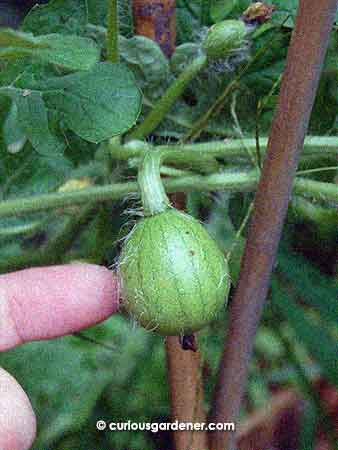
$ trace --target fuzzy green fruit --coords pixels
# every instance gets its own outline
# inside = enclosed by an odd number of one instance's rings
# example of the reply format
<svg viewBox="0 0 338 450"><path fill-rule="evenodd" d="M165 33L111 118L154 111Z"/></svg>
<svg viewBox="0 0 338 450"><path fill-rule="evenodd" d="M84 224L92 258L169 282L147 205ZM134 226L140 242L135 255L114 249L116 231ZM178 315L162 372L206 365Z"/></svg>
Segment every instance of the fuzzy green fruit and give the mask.
<svg viewBox="0 0 338 450"><path fill-rule="evenodd" d="M247 32L247 28L244 22L240 20L225 20L212 26L209 30L203 44L203 48L208 58L213 59L225 58L231 54L234 51L238 50L243 44Z"/></svg>
<svg viewBox="0 0 338 450"><path fill-rule="evenodd" d="M230 286L227 261L215 242L201 224L192 217L173 208L169 208L158 214L142 219L134 228L124 245L119 263L122 293L125 309L144 327L163 335L181 335L190 334L204 327L216 318L221 309L225 306Z"/></svg>

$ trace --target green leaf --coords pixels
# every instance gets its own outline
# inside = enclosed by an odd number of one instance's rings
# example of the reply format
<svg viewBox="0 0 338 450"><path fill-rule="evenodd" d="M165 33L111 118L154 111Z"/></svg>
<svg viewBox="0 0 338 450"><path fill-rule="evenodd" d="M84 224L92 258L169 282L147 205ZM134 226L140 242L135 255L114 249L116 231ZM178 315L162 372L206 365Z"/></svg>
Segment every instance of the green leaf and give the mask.
<svg viewBox="0 0 338 450"><path fill-rule="evenodd" d="M30 33L24 33L10 29L0 29L0 48L5 47L3 48L9 47L25 49L45 48L49 46L45 43L39 43L37 39Z"/></svg>
<svg viewBox="0 0 338 450"><path fill-rule="evenodd" d="M283 278L292 283L292 287L297 295L299 295L306 304L314 308L319 312L323 319L331 322L336 323L338 315L338 301L337 303L338 285L334 281L323 274L302 257L291 252L291 248L287 250L280 251L278 257L278 270L283 274Z"/></svg>
<svg viewBox="0 0 338 450"><path fill-rule="evenodd" d="M30 31L38 35L53 33L84 35L88 24L95 25L106 26L108 0L50 0L46 5L36 5L25 18L22 27L23 31ZM120 32L125 36L131 36L133 28L132 8L131 1L120 0L118 3L119 21Z"/></svg>
<svg viewBox="0 0 338 450"><path fill-rule="evenodd" d="M89 72L82 72L48 80L44 84L43 88L56 91L46 94L44 98L48 99L48 104L63 114L64 121L69 128L83 139L94 143L98 143L128 130L136 121L140 111L141 103L141 93L135 83L134 76L124 64L99 63Z"/></svg>
<svg viewBox="0 0 338 450"><path fill-rule="evenodd" d="M142 90L147 90L148 96L157 96L161 94L168 84L170 72L168 60L164 55L157 43L143 36L136 36L130 39L120 36L119 43L120 54L122 61L126 63L133 72Z"/></svg>
<svg viewBox="0 0 338 450"><path fill-rule="evenodd" d="M23 131L19 121L17 104L13 101L11 108L5 121L3 127L3 134L4 142L9 153L16 153L20 151L24 146L27 140L27 137Z"/></svg>
<svg viewBox="0 0 338 450"><path fill-rule="evenodd" d="M217 22L234 15L238 15L243 12L249 6L251 2L248 0L213 0L211 6L211 10L210 12L213 22Z"/></svg>
<svg viewBox="0 0 338 450"><path fill-rule="evenodd" d="M301 422L301 430L299 440L299 447L298 445L299 450L315 450L316 437L320 418L316 406L311 402L307 402L306 404Z"/></svg>
<svg viewBox="0 0 338 450"><path fill-rule="evenodd" d="M30 56L38 59L45 63L51 63L69 70L89 70L95 63L99 61L100 53L98 48L91 39L75 36L66 36L59 34L50 34L38 37L34 37L31 33L24 33L12 30L0 30L0 57L13 58L20 58L24 56Z"/></svg>
<svg viewBox="0 0 338 450"><path fill-rule="evenodd" d="M21 129L37 152L38 152L42 155L50 156L54 154L62 154L65 145L57 139L49 130L47 110L41 92L37 91L25 90L9 87L5 87L0 89L0 92L11 97L15 103L17 110L17 118Z"/></svg>
<svg viewBox="0 0 338 450"><path fill-rule="evenodd" d="M193 59L197 57L200 51L200 45L192 43L186 43L177 47L174 53L171 58L170 63L171 69L176 76L178 75L190 64Z"/></svg>
<svg viewBox="0 0 338 450"><path fill-rule="evenodd" d="M272 282L272 296L273 306L280 315L287 320L290 325L294 330L298 338L320 365L327 379L336 386L338 386L338 367L336 363L338 351L338 345L336 340L330 332L325 323L316 321L308 316L303 308L297 305L290 297L289 293L284 289L275 281Z"/></svg>
<svg viewBox="0 0 338 450"><path fill-rule="evenodd" d="M179 45L184 43L193 41L196 38L201 38L197 35L200 31L199 26L200 28L199 20L196 14L196 17L192 16L190 12L186 8L179 7L176 12L177 18L176 16L177 24L177 44ZM186 0L187 4L188 0Z"/></svg>
<svg viewBox="0 0 338 450"><path fill-rule="evenodd" d="M55 153L61 153L65 146L53 135L49 131L47 111L41 93L33 91L26 95L18 95L15 100L18 110L18 117L24 132L34 147L40 154L49 156Z"/></svg>
<svg viewBox="0 0 338 450"><path fill-rule="evenodd" d="M21 28L25 31L30 31L38 35L63 32L61 34L83 34L85 26L88 22L88 17L87 4L86 0L53 0L45 5L36 5L25 18Z"/></svg>

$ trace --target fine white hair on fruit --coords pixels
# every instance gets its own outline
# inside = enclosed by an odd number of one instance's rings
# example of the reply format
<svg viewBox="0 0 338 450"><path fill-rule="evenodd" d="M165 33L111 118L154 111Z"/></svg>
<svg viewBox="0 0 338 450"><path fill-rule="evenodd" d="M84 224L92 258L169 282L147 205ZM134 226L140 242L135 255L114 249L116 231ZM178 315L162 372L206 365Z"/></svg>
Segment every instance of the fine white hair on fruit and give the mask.
<svg viewBox="0 0 338 450"><path fill-rule="evenodd" d="M126 204L126 203L134 201L135 202L140 202L140 196L138 192L130 192L125 195L122 201L122 205ZM134 177L129 178L133 180L134 180Z"/></svg>
<svg viewBox="0 0 338 450"><path fill-rule="evenodd" d="M142 294L138 292L136 296L135 297L135 303L137 304L140 300L142 297L142 301L141 306L145 309L138 316L138 318L135 313L130 312L130 320L131 318L133 329L137 325L139 326L142 322L142 316L146 315L147 313L146 303L143 300L143 294ZM158 323L153 325L151 321L149 321L144 327L145 331L150 333L156 331L156 330L159 326L159 324Z"/></svg>
<svg viewBox="0 0 338 450"><path fill-rule="evenodd" d="M132 316L136 316L139 323L149 331L154 331L161 334L175 335L191 333L200 329L214 319L223 306L229 289L227 262L221 252L199 222L183 212L171 208L160 214L139 222L124 244L119 263L119 273L125 283L121 292L125 308ZM154 238L159 245L154 245ZM175 256L178 260L175 266Z"/></svg>
<svg viewBox="0 0 338 450"><path fill-rule="evenodd" d="M217 289L221 288L221 286L222 286L225 279L229 279L232 284L232 282L230 274L226 273L223 273L217 286Z"/></svg>
<svg viewBox="0 0 338 450"><path fill-rule="evenodd" d="M154 325L152 328L149 328L147 325L145 328L147 332L153 332L157 331L155 330L159 328L159 324ZM149 324L151 323L150 321Z"/></svg>
<svg viewBox="0 0 338 450"><path fill-rule="evenodd" d="M133 207L129 207L131 208L127 208L123 211L122 215L126 215L131 217L134 216L140 217L144 217L144 215L143 208L139 207L140 208Z"/></svg>

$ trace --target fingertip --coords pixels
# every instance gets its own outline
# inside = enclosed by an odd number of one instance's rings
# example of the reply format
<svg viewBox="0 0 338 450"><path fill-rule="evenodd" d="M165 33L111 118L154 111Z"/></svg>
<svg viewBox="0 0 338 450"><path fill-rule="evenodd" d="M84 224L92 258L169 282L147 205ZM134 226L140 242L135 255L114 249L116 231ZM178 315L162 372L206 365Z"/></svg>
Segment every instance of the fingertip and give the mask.
<svg viewBox="0 0 338 450"><path fill-rule="evenodd" d="M0 450L26 450L30 449L34 441L36 434L36 418L29 400L26 394L14 378L6 371L0 368Z"/></svg>
<svg viewBox="0 0 338 450"><path fill-rule="evenodd" d="M0 307L1 311L0 344L0 349L5 350L21 343L33 340L48 339L68 334L96 324L104 320L118 310L119 304L119 291L118 280L111 271L104 267L86 263L72 264L28 269L0 276Z"/></svg>

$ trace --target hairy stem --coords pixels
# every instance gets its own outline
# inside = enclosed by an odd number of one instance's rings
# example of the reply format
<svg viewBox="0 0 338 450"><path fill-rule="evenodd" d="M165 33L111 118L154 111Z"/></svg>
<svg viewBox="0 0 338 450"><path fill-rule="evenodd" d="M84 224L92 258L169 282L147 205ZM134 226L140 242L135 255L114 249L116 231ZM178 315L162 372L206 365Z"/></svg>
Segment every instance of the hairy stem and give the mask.
<svg viewBox="0 0 338 450"><path fill-rule="evenodd" d="M45 194L28 197L19 198L14 200L7 200L0 203L0 218L18 216L72 205L93 203L123 199L127 194L140 192L136 182L126 182L93 187L66 192ZM166 192L198 192L219 191L248 192L254 191L259 180L259 173L255 170L246 170L236 171L229 170L205 176L199 175L194 175L181 177L177 177L173 179L164 179L163 182ZM299 178L294 181L294 188L298 192L311 197L315 199L329 201L336 201L338 197L338 185L329 183L320 182L308 179Z"/></svg>
<svg viewBox="0 0 338 450"><path fill-rule="evenodd" d="M107 31L107 58L109 62L116 63L119 61L118 38L119 33L118 10L118 0L108 0L108 13L107 22L108 26Z"/></svg>
<svg viewBox="0 0 338 450"><path fill-rule="evenodd" d="M141 140L147 137L150 133L156 129L156 128L165 117L175 102L182 94L191 81L207 64L207 59L205 55L203 55L196 58L179 76L170 86L160 99L156 103L150 113L145 117L144 121L137 126L128 136L128 140L134 140L136 139Z"/></svg>
<svg viewBox="0 0 338 450"><path fill-rule="evenodd" d="M146 216L152 216L160 213L166 210L170 206L170 202L165 192L163 184L160 175L161 158L162 159L160 152L147 152L144 157L138 174L138 182L141 193L141 198L145 217Z"/></svg>
<svg viewBox="0 0 338 450"><path fill-rule="evenodd" d="M296 194L300 194L318 199L319 200L324 200L338 203L338 193L337 184L323 182L317 181L310 179L298 177L295 181L294 186L294 191Z"/></svg>
<svg viewBox="0 0 338 450"><path fill-rule="evenodd" d="M245 138L243 139L233 139L217 141L212 141L205 143L163 145L157 146L155 151L166 152L166 162L184 162L188 163L195 159L204 161L215 157L232 158L243 158L248 159L248 153L253 153L256 149L256 140L253 138ZM304 159L318 157L318 158L329 157L336 158L338 155L338 143L336 137L308 136L305 140L301 156L302 160ZM114 159L126 160L133 157L141 157L147 150L155 148L141 141L133 141L123 146L112 140L108 144L111 155ZM265 154L268 142L268 137L260 137L260 145L262 154Z"/></svg>
<svg viewBox="0 0 338 450"><path fill-rule="evenodd" d="M211 0L202 0L201 3L201 16L200 21L202 26L209 26L210 24L210 16Z"/></svg>

